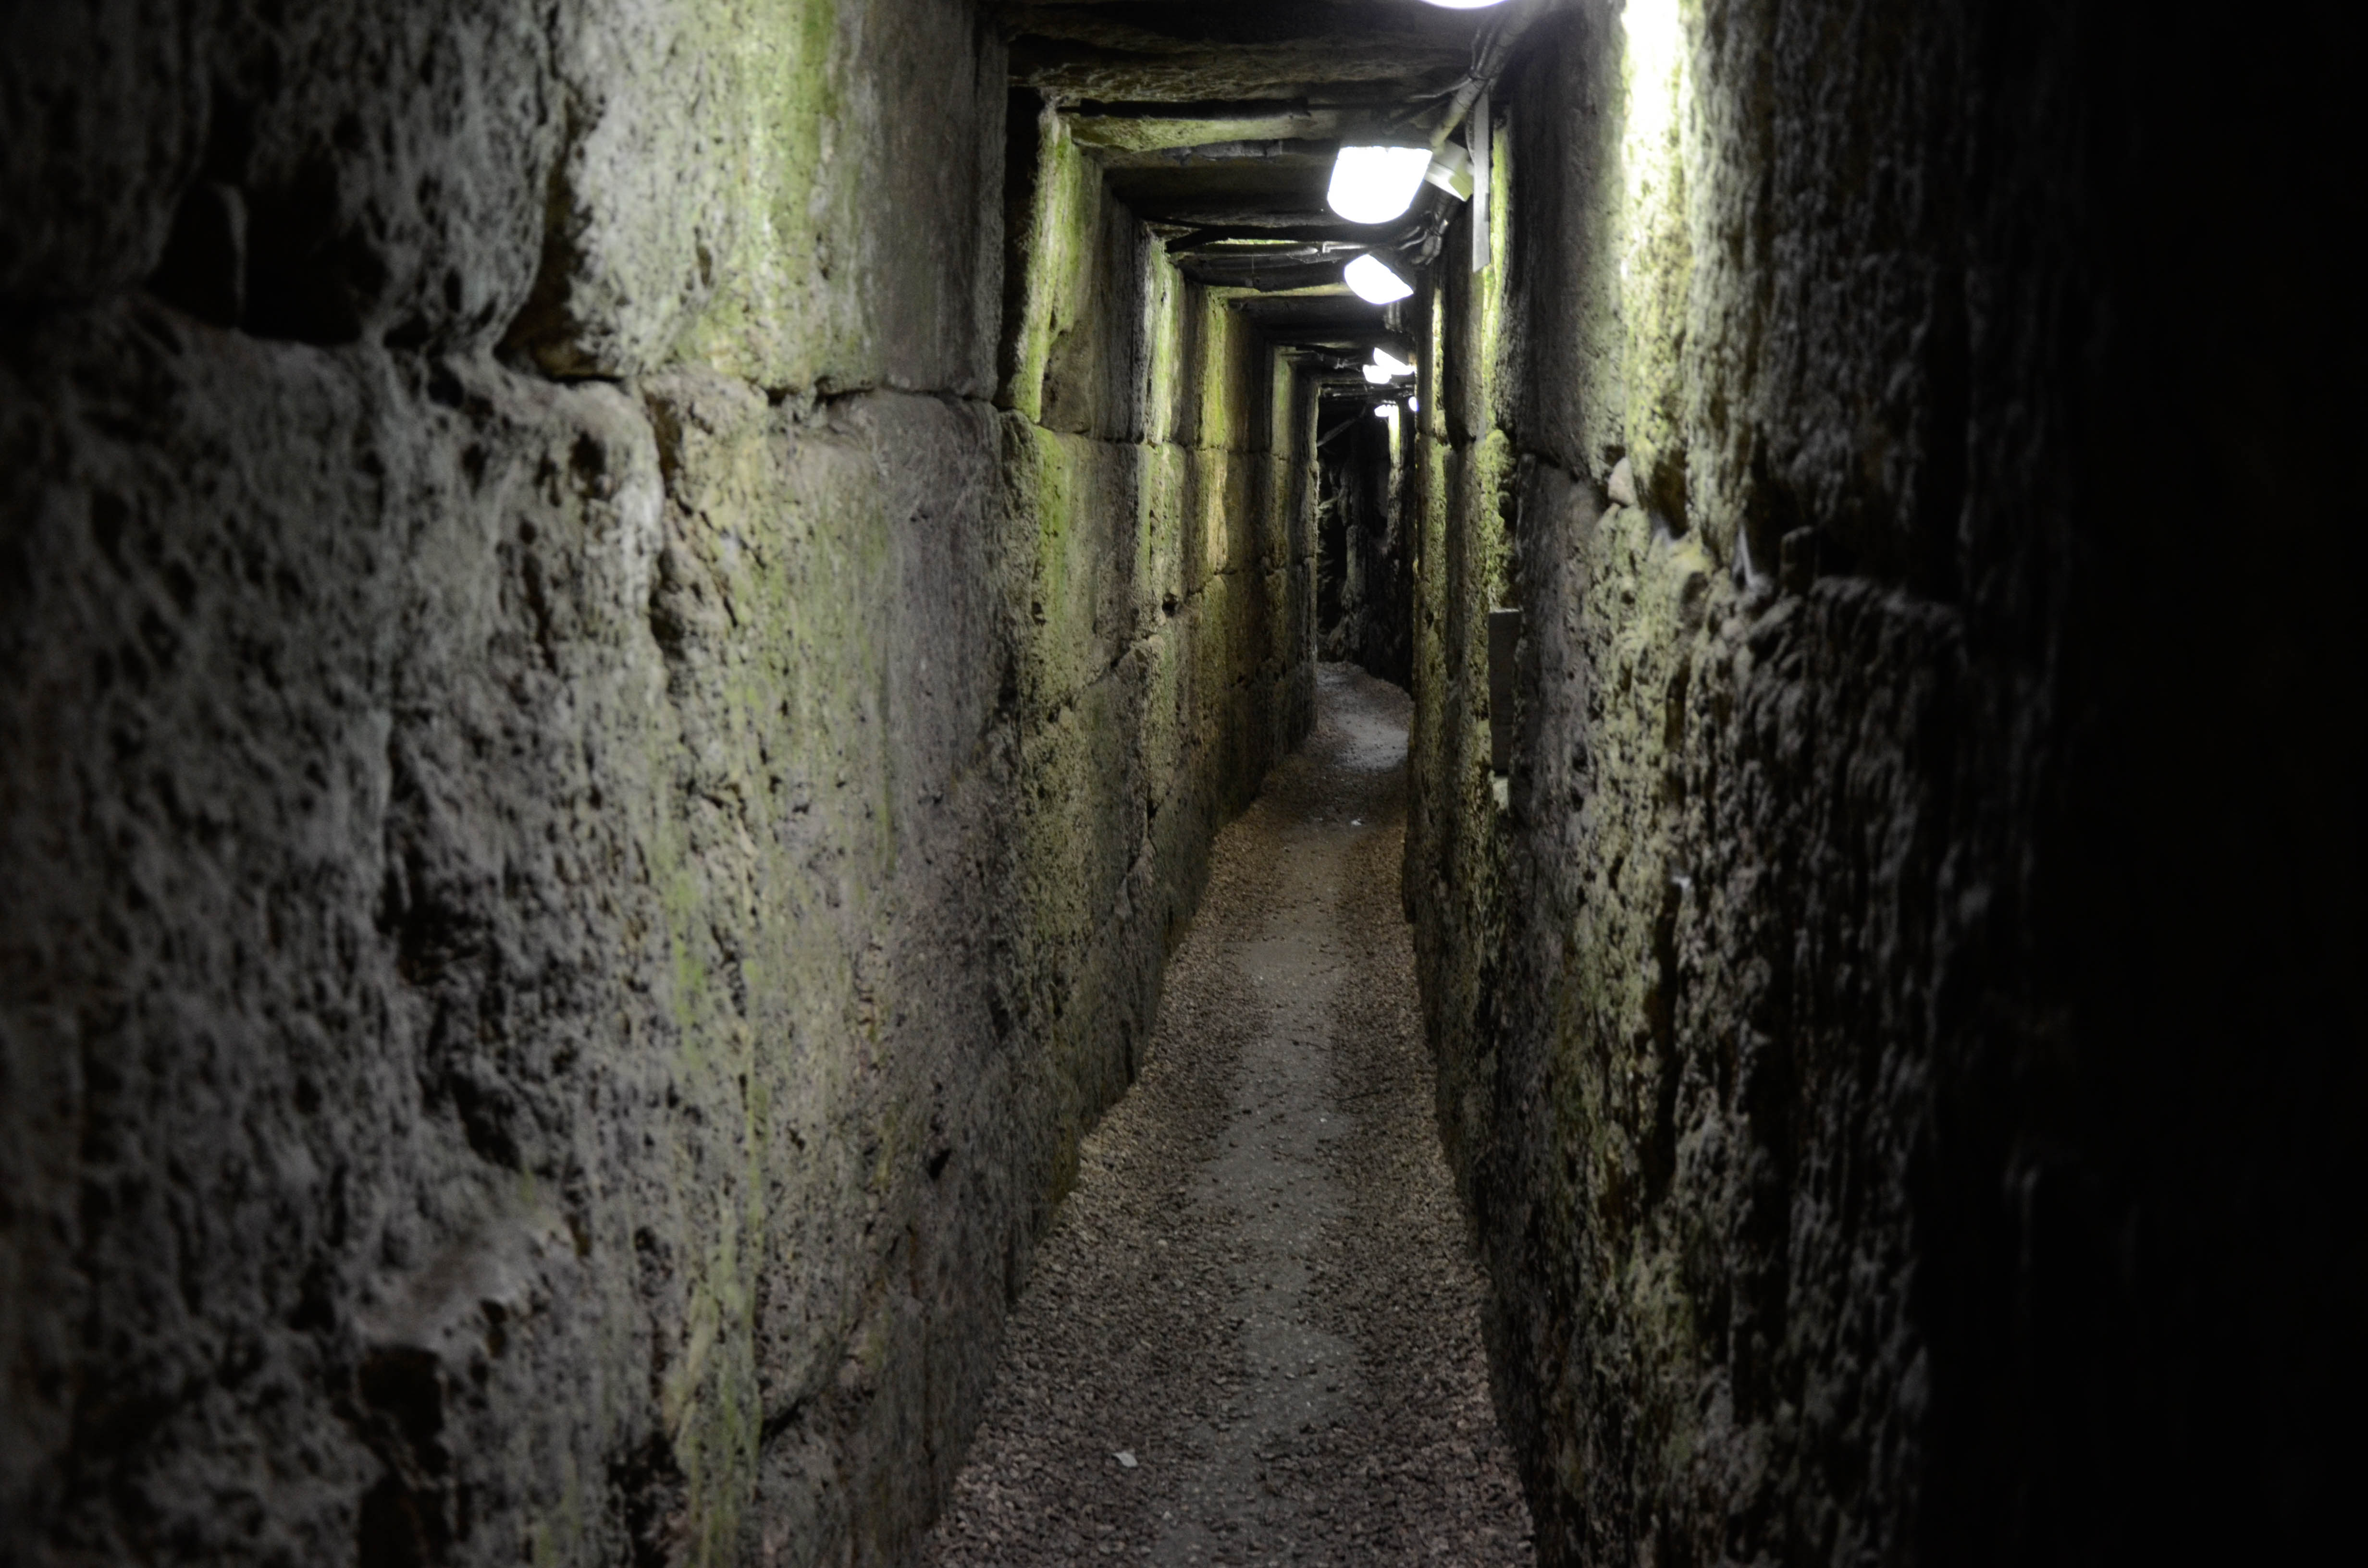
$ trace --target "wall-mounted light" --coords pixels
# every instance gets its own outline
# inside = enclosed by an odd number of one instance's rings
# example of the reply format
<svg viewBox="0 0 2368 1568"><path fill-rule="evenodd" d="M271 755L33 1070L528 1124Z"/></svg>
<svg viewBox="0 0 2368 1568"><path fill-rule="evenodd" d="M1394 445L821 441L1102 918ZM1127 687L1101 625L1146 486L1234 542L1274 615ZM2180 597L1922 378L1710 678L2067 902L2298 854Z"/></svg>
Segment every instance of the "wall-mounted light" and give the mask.
<svg viewBox="0 0 2368 1568"><path fill-rule="evenodd" d="M1398 416L1398 408L1395 402L1380 403L1373 410L1374 415L1386 421L1395 422Z"/></svg>
<svg viewBox="0 0 2368 1568"><path fill-rule="evenodd" d="M1360 368L1363 377L1370 385L1386 385L1393 378L1389 371L1379 365L1369 364Z"/></svg>
<svg viewBox="0 0 2368 1568"><path fill-rule="evenodd" d="M1418 414L1420 409L1418 397L1410 396L1406 400L1408 412Z"/></svg>
<svg viewBox="0 0 2368 1568"><path fill-rule="evenodd" d="M1416 372L1417 368L1414 364L1397 359L1377 345L1372 351L1372 361L1368 369L1378 369L1384 372L1384 379L1412 375Z"/></svg>
<svg viewBox="0 0 2368 1568"><path fill-rule="evenodd" d="M1409 297L1414 291L1412 286L1376 256L1369 253L1352 259L1344 269L1344 281L1360 298L1374 304L1386 304Z"/></svg>
<svg viewBox="0 0 2368 1568"><path fill-rule="evenodd" d="M1338 152L1327 192L1327 203L1336 213L1354 223L1375 223L1392 221L1406 212L1419 191L1433 158L1427 147L1344 146Z"/></svg>
<svg viewBox="0 0 2368 1568"><path fill-rule="evenodd" d="M1425 180L1459 200L1471 199L1474 191L1474 167L1470 154L1465 147L1451 142L1443 144L1426 170Z"/></svg>

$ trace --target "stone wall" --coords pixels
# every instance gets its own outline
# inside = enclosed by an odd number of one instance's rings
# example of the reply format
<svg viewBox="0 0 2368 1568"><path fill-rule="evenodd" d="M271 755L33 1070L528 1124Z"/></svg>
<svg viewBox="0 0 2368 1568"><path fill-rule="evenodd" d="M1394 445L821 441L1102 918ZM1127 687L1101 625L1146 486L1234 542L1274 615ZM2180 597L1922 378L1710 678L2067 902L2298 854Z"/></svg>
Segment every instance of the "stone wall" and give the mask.
<svg viewBox="0 0 2368 1568"><path fill-rule="evenodd" d="M1539 27L1499 99L1495 265L1426 295L1412 837L1406 869L1447 1131L1497 1290L1492 1348L1548 1562L2089 1562L2291 1557L2334 1521L2335 1471L2319 1443L2356 1396L2358 1287L2329 1255L2361 1162L2342 1119L2359 1098L2357 830L2333 717L2360 650L2347 590L2357 507L2317 459L2345 401L2313 312L2338 301L2336 218L2291 149L2319 145L2334 85L2319 21L2254 49L2202 9L1717 0L1564 6ZM1510 776L1490 774L1487 611L1520 609ZM2270 242L2206 213L2286 213L2296 229Z"/></svg>
<svg viewBox="0 0 2368 1568"><path fill-rule="evenodd" d="M120 4L25 8L0 68L0 1560L4 1562L900 1562L953 1471L1034 1238L1068 1179L1078 1138L1135 1069L1167 947L1194 905L1209 835L1309 718L1311 393L1224 304L1181 282L1032 104L1010 112L1000 45L962 0L575 0L547 7Z"/></svg>

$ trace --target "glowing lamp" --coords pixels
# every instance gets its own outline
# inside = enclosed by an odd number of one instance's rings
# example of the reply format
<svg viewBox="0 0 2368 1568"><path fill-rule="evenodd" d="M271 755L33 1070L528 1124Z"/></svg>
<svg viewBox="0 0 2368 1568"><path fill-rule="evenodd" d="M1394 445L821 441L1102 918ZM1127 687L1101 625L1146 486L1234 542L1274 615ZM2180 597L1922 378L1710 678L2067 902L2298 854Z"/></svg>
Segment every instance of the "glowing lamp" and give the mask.
<svg viewBox="0 0 2368 1568"><path fill-rule="evenodd" d="M1412 286L1373 255L1366 254L1350 260L1344 271L1344 281L1360 298L1374 304L1386 304L1409 297L1414 291Z"/></svg>
<svg viewBox="0 0 2368 1568"><path fill-rule="evenodd" d="M1392 221L1406 211L1421 187L1433 159L1428 149L1383 146L1343 146L1338 153L1327 193L1327 204L1343 218L1356 223L1377 223Z"/></svg>
<svg viewBox="0 0 2368 1568"><path fill-rule="evenodd" d="M1381 366L1369 364L1360 368L1362 375L1370 385L1385 385L1393 379L1391 373Z"/></svg>
<svg viewBox="0 0 2368 1568"><path fill-rule="evenodd" d="M1384 372L1384 379L1415 374L1417 366L1395 358L1377 345L1373 350L1372 365L1368 369L1379 369Z"/></svg>

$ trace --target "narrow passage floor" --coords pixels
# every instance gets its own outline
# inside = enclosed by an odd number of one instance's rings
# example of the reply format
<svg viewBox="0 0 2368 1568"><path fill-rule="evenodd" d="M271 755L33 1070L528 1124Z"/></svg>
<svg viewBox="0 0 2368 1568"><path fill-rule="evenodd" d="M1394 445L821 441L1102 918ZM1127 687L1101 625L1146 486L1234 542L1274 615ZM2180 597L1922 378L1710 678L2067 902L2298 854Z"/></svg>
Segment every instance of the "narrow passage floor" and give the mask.
<svg viewBox="0 0 2368 1568"><path fill-rule="evenodd" d="M1085 1143L1079 1180L1040 1249L970 1460L924 1557L939 1568L1006 1568L1110 1560L1167 1564L1530 1564L1529 1520L1489 1401L1479 1325L1481 1285L1438 1142L1398 882L1403 835L1407 699L1347 665L1319 670L1319 725L1307 744L1271 775L1260 801L1220 836L1200 915L1170 964L1149 1062L1137 1085Z"/></svg>

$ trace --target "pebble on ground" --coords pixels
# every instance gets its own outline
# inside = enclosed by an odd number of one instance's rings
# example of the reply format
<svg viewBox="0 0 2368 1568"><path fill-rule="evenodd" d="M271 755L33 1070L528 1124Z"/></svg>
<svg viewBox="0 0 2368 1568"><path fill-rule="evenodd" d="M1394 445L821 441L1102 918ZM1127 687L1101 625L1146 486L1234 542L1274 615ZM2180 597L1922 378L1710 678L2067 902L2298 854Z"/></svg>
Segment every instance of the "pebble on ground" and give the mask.
<svg viewBox="0 0 2368 1568"><path fill-rule="evenodd" d="M1532 1564L1529 1517L1491 1405L1479 1324L1484 1288L1439 1143L1398 881L1404 827L1406 695L1345 665L1321 667L1317 730L1216 843L1208 892L1167 972L1149 1060L1137 1084L1085 1142L1078 1180L1038 1251L970 1457L923 1556L931 1568L1018 1568L1111 1560L1159 1564Z"/></svg>

